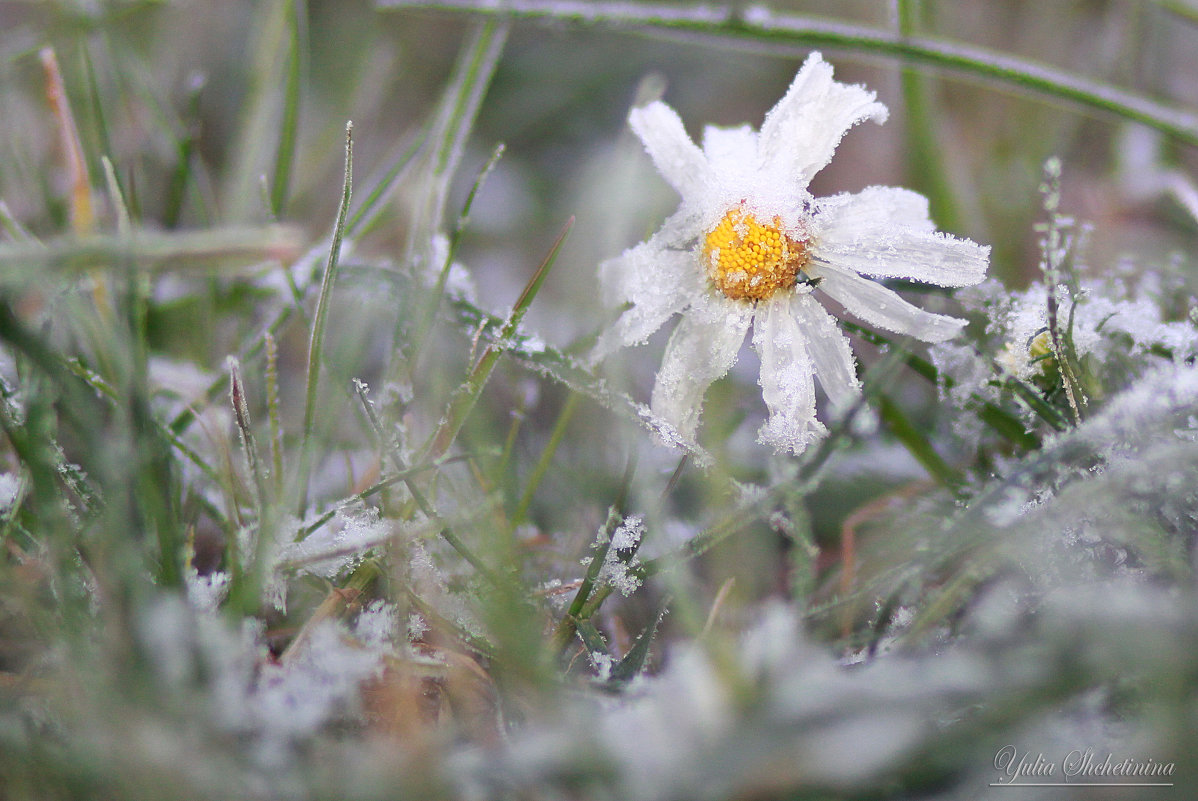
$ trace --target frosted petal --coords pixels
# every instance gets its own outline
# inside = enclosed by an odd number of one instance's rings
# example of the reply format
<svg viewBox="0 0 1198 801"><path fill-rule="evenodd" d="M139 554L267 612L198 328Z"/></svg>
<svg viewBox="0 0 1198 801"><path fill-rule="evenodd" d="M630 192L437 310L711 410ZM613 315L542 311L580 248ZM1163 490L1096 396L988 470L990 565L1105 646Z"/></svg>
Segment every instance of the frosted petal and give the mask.
<svg viewBox="0 0 1198 801"><path fill-rule="evenodd" d="M670 422L685 439L693 439L701 412L703 395L712 382L726 374L735 362L753 315L753 306L708 296L692 306L673 333L667 346L651 397L651 408L655 414Z"/></svg>
<svg viewBox="0 0 1198 801"><path fill-rule="evenodd" d="M757 164L757 134L749 125L727 128L709 125L704 128L703 151L709 165L715 170L723 172L747 172Z"/></svg>
<svg viewBox="0 0 1198 801"><path fill-rule="evenodd" d="M840 406L853 399L860 391L853 355L848 341L833 318L809 293L801 294L796 293L790 303L791 313L806 338L806 346L821 386L834 406Z"/></svg>
<svg viewBox="0 0 1198 801"><path fill-rule="evenodd" d="M777 295L770 300L759 304L752 342L761 360L760 382L769 416L759 431L759 441L781 450L800 453L826 429L815 418L814 364L806 346L806 338L784 295Z"/></svg>
<svg viewBox="0 0 1198 801"><path fill-rule="evenodd" d="M599 360L625 345L641 344L673 315L687 307L701 292L700 271L694 252L660 249L651 242L637 245L619 257L600 264L600 281L606 295L613 301L610 305L633 304L600 337L591 355L593 361Z"/></svg>
<svg viewBox="0 0 1198 801"><path fill-rule="evenodd" d="M870 186L855 194L844 193L820 199L817 204L817 215L821 215L825 225L832 231L848 230L860 235L881 236L898 226L921 232L932 232L936 229L930 217L928 200L921 194L904 188L881 186Z"/></svg>
<svg viewBox="0 0 1198 801"><path fill-rule="evenodd" d="M852 314L868 324L904 335L909 335L928 342L942 342L952 338L966 325L966 321L925 311L903 300L898 294L876 282L850 272L831 267L825 267L815 272L820 280L818 287Z"/></svg>
<svg viewBox="0 0 1198 801"><path fill-rule="evenodd" d="M990 249L968 240L933 231L925 222L911 219L914 205L909 193L898 194L892 191L885 194L899 203L891 211L889 224L884 216L872 225L862 221L872 211L879 215L883 194L878 192L863 193L855 199L841 196L820 203L816 211L819 229L811 254L815 261L877 277L902 278L945 286L968 286L978 283L985 277Z"/></svg>
<svg viewBox="0 0 1198 801"><path fill-rule="evenodd" d="M681 120L675 111L660 101L655 101L645 106L633 109L629 116L630 125L635 134L639 137L658 170L669 183L685 198L693 196L701 192L709 171L707 162L702 152L690 139Z"/></svg>
<svg viewBox="0 0 1198 801"><path fill-rule="evenodd" d="M805 188L812 177L830 161L839 142L851 127L867 119L883 122L888 114L886 107L876 101L875 93L860 86L846 85L833 80L833 68L817 53L811 53L799 71L786 94L766 116L758 140L762 168L765 173L775 175L779 180L794 181Z"/></svg>

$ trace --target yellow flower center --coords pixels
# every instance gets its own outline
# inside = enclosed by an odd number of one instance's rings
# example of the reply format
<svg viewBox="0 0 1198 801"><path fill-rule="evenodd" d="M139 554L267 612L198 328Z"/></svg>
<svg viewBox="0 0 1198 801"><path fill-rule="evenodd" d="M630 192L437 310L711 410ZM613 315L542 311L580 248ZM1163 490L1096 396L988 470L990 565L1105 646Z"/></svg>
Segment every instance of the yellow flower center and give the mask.
<svg viewBox="0 0 1198 801"><path fill-rule="evenodd" d="M764 225L738 207L728 211L714 229L707 234L702 247L702 260L716 289L732 300L764 300L777 292L794 287L799 272L808 260L808 243L806 239L797 240L781 231L781 218L775 217L772 225Z"/></svg>

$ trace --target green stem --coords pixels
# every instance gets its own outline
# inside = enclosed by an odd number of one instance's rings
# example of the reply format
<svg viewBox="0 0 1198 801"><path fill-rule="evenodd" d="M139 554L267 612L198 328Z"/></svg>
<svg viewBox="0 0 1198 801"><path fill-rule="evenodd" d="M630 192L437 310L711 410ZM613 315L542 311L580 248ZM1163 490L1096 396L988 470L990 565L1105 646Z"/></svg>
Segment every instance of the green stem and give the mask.
<svg viewBox="0 0 1198 801"><path fill-rule="evenodd" d="M298 486L300 498L297 515L302 516L307 506L311 440L315 427L315 416L323 343L329 308L338 266L341 245L348 208L352 194L353 144L352 131L352 122L347 122L346 128L343 190L326 267L314 316L308 355L307 376Z"/></svg>
<svg viewBox="0 0 1198 801"><path fill-rule="evenodd" d="M1031 60L980 47L928 37L905 37L892 31L819 18L773 12L756 6L746 13L741 2L693 5L655 3L642 5L613 0L512 0L484 6L472 0L379 0L382 9L427 8L503 18L543 19L582 25L596 25L639 34L680 37L689 41L787 57L801 56L810 47L830 47L897 58L1008 87L1028 90L1044 97L1068 101L1091 110L1109 113L1153 127L1192 145L1198 145L1198 114L1103 82L1095 81Z"/></svg>
<svg viewBox="0 0 1198 801"><path fill-rule="evenodd" d="M476 403L499 358L507 349L523 317L545 280L574 222L573 216L567 222L544 260L530 279L515 304L496 341L487 347L466 380L454 394L441 424L430 440L427 450L429 458L436 459L447 452Z"/></svg>
<svg viewBox="0 0 1198 801"><path fill-rule="evenodd" d="M566 428L576 411L579 395L570 393L560 412L547 444L529 478L524 492L515 510L512 514L510 524L513 529L524 520L536 490L552 463L553 458L563 438Z"/></svg>

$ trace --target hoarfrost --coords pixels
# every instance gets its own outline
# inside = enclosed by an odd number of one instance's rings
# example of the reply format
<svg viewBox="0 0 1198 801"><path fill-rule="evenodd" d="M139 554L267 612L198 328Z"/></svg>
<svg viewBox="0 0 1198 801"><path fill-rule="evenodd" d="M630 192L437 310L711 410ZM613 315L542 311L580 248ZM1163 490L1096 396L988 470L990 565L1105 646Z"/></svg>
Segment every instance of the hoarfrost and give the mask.
<svg viewBox="0 0 1198 801"><path fill-rule="evenodd" d="M639 558L634 555L643 537L645 529L643 516L630 516L613 532L610 545L597 578L598 583L610 585L627 597L641 586L641 580L634 572L641 564Z"/></svg>
<svg viewBox="0 0 1198 801"><path fill-rule="evenodd" d="M194 568L189 568L185 574L185 583L188 600L193 609L202 613L215 613L227 595L229 587L229 576L226 572L216 571L201 576Z"/></svg>
<svg viewBox="0 0 1198 801"><path fill-rule="evenodd" d="M376 599L366 606L359 614L354 625L354 635L367 649L380 654L392 653L394 647L394 640L398 625L398 611L395 606L380 599Z"/></svg>
<svg viewBox="0 0 1198 801"><path fill-rule="evenodd" d="M279 555L280 567L293 568L300 572L331 579L360 563L370 550L386 542L394 532L392 521L380 519L378 510L372 507L364 509L339 509L332 524L319 529L301 541L285 545Z"/></svg>
<svg viewBox="0 0 1198 801"><path fill-rule="evenodd" d="M263 757L268 761L285 758L289 746L314 734L336 716L357 713L358 688L362 682L379 674L382 669L381 655L375 651L363 648L347 635L343 627L332 621L326 621L314 627L304 647L284 665L264 665L249 702L253 723L262 733Z"/></svg>
<svg viewBox="0 0 1198 801"><path fill-rule="evenodd" d="M20 477L15 474L10 472L0 474L0 512L6 512L14 505L21 489L21 482Z"/></svg>
<svg viewBox="0 0 1198 801"><path fill-rule="evenodd" d="M594 651L589 653L589 657L592 664L596 671L596 677L599 682L606 682L610 679L613 666L613 656L599 651Z"/></svg>

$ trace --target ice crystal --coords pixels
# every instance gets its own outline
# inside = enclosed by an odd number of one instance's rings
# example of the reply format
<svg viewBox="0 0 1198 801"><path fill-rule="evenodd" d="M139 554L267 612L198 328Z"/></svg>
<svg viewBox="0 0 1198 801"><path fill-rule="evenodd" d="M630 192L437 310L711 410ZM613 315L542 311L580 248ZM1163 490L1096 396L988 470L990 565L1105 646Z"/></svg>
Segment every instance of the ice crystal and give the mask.
<svg viewBox="0 0 1198 801"><path fill-rule="evenodd" d="M644 519L640 516L630 516L612 533L611 542L598 576L598 582L607 584L618 590L625 596L631 595L641 584L641 580L634 572L640 565L639 559L634 555L644 534Z"/></svg>

